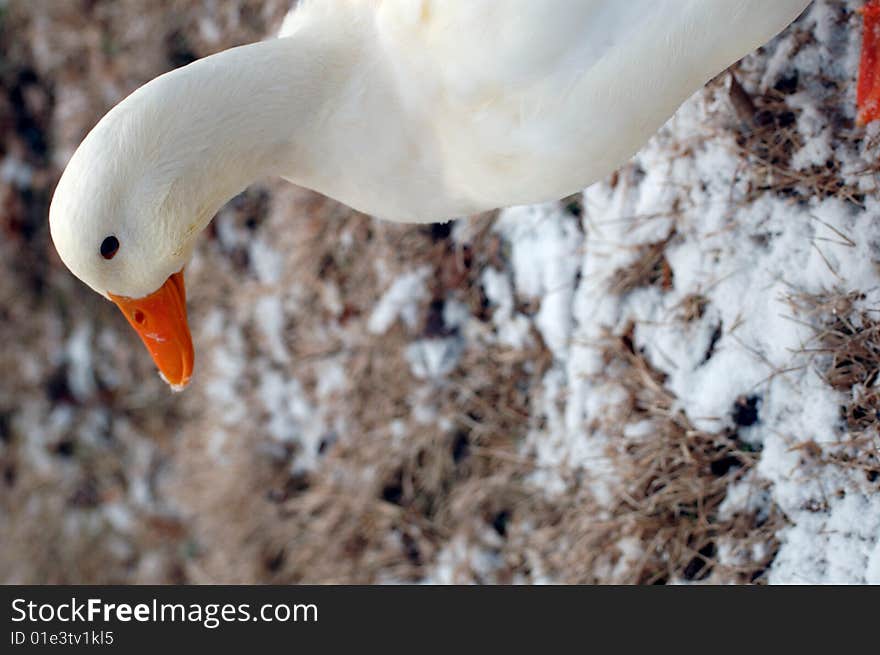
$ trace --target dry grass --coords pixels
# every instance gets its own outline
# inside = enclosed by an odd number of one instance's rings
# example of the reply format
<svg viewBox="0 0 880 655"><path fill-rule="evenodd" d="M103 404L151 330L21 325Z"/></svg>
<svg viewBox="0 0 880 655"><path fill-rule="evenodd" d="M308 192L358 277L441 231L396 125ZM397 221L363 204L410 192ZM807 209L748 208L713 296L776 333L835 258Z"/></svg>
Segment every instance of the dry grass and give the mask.
<svg viewBox="0 0 880 655"><path fill-rule="evenodd" d="M625 374L619 377L629 397L632 422L650 421L653 430L645 437L625 439L624 478L627 482L626 497L615 510L623 517L638 518L640 538L656 547L649 551L638 582L653 582L678 579L693 580L705 579L715 572L714 581L737 582L754 582L759 580L771 561L777 547L775 535L783 520L775 507L765 513L736 514L731 518L722 518L719 511L731 483L742 479L756 463L757 454L732 432L710 433L695 428L676 406L676 400L663 385L664 376L650 366L643 356L633 350L631 338L625 335L609 345L605 353L611 367L622 366ZM719 564L716 559L719 538L726 540L734 552L736 564ZM750 554L757 543L763 555L755 560ZM761 493L762 487L756 483L754 493Z"/></svg>
<svg viewBox="0 0 880 655"><path fill-rule="evenodd" d="M636 257L632 263L617 270L609 279L609 293L623 296L641 287L658 285L662 291L669 291L673 286L673 271L665 255L665 250L675 237L676 233L674 228L667 237L659 241L636 247Z"/></svg>
<svg viewBox="0 0 880 655"><path fill-rule="evenodd" d="M578 581L652 584L679 581L760 582L778 547L775 535L785 520L779 510L772 506L756 511L739 511L723 516L720 509L731 483L749 478L756 494L763 494L766 488L750 474L758 456L732 432L710 433L696 429L676 406L675 399L663 385L664 376L649 364L642 354L634 350L630 331L618 337L609 336L602 346L606 364L601 382L619 384L627 396L617 412L595 428L609 436L608 457L616 469L619 486L612 491L616 499L610 507L598 510L593 503L568 506L560 517L561 533L549 538L570 541L569 531L579 537L556 556L560 569L577 572ZM637 433L629 429L640 424Z"/></svg>
<svg viewBox="0 0 880 655"><path fill-rule="evenodd" d="M694 293L686 296L675 306L675 315L677 319L684 323L691 323L702 318L710 301L706 296L698 293Z"/></svg>
<svg viewBox="0 0 880 655"><path fill-rule="evenodd" d="M404 227L377 222L317 196L276 189L272 199L302 214L294 237L277 245L287 248L290 262L280 286L300 288L299 302L311 311L297 312L293 356L282 375L297 378L314 401L322 361L344 361L347 391L329 403L331 424L345 427L327 434L316 466L306 471L298 467L299 450L294 444L280 445L249 417L237 433L223 444L223 467L204 465L217 426L215 418L207 415L188 435L167 490L188 515L195 551L185 564L186 578L201 582L370 582L424 579L445 547L457 539L480 548L487 530L502 540L508 526L524 519L519 502L539 490L526 488L527 462L516 453L533 420L531 405L550 357L537 337L532 348L520 352L470 341L443 322L443 305L454 301L468 307L485 329L490 329L492 310L486 302L478 276L487 264L505 265L489 216L471 223L466 237L453 240L449 226ZM392 277L417 265L431 268L418 324L412 330L399 322L383 335L371 335L365 325L385 283L377 274L376 261L383 262ZM406 345L416 339L462 338L465 350L450 376L433 382L415 378L404 355ZM497 566L488 582L522 577L522 557L510 556L510 563ZM337 316L328 310L322 299L337 295L345 304ZM481 572L469 569L456 572L462 582L480 579ZM238 306L235 288L216 290ZM273 229L273 224L261 224L256 233ZM357 245L354 251L339 246L343 241ZM306 204L297 208L293 192Z"/></svg>
<svg viewBox="0 0 880 655"><path fill-rule="evenodd" d="M861 473L869 484L877 483L880 478L880 390L877 385L880 368L880 322L876 317L877 312L864 309L865 295L859 292L831 291L817 294L793 293L787 298L796 315L813 329L813 336L801 351L811 359L828 385L846 395L841 407L841 420L844 434L838 442L818 444L811 442L802 450L805 456L822 465L830 464Z"/></svg>
<svg viewBox="0 0 880 655"><path fill-rule="evenodd" d="M852 119L845 117L840 109L841 98L846 97L844 86L849 80L823 78L821 82L825 95L820 108L825 125L832 126L835 136L835 148L827 161L804 168L793 165L793 155L804 146L804 138L798 129L799 109L789 104L788 99L800 90L803 83L796 71L777 79L772 87L761 93L748 93L738 81L734 67L728 75L727 94L739 121L728 126L734 136L739 155L743 160L741 171L747 182L743 201L748 202L767 192L803 199L837 197L861 206L866 192L860 178L868 177L875 181L880 168L877 164L844 174L843 153L854 154L862 148L863 133L855 128ZM798 32L801 48L814 38L809 32ZM868 144L867 151L876 152L877 144ZM865 158L871 162L877 158L869 155ZM845 21L842 5L840 21Z"/></svg>

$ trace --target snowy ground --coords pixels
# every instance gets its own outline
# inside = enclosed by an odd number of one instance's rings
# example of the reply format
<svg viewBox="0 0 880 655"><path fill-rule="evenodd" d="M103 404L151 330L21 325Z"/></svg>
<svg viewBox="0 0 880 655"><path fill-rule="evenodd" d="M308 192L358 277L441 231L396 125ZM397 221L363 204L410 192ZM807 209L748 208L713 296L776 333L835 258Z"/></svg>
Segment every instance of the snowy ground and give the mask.
<svg viewBox="0 0 880 655"><path fill-rule="evenodd" d="M583 193L583 239L567 226L556 207L517 208L503 211L496 226L511 244L515 291L543 298L535 323L556 358L545 380L546 410L552 430L531 432L529 442L541 462L581 467L590 473L599 497L613 504L615 470L602 456L611 437L603 430L588 427L619 411L614 381L603 374L602 337L634 328L633 345L665 379L664 383L693 427L711 432L736 431L737 436L760 453L753 469L729 488L720 514L777 506L787 523L777 534L781 544L767 576L775 583L880 583L880 499L877 482L877 416L872 416L868 428L847 426L842 411L860 394L870 394L875 372L849 388L829 384L829 353L821 352L816 333L826 328L802 313L791 299L801 294L858 299L843 309L857 328L870 329L861 316L874 317L878 306L878 237L875 153L852 128L852 93L845 84L858 64L857 22L837 4L815 3L796 26L767 48L765 56L749 57L735 72L749 93L766 93L783 86L782 102L793 115L791 160L782 164L799 180L782 188L757 189L750 158L737 143L737 130L725 77L691 100L612 183L595 185ZM657 282L615 295L617 272L646 257L639 246L663 243L663 272ZM842 187L827 195L811 183L811 175L834 167ZM850 458L865 458L871 465L821 465L822 454L851 449ZM699 315L681 320L683 306L699 297ZM564 410L555 410L557 390L565 389ZM742 406L754 406L754 416L743 416Z"/></svg>
<svg viewBox="0 0 880 655"><path fill-rule="evenodd" d="M169 396L119 316L68 276L53 258L41 221L51 183L83 132L119 95L172 64L256 37L283 14L283 3L205 2L145 10L134 2L99 4L84 28L76 10L33 8L5 18L19 41L4 53L8 145L0 153L0 191L8 232L0 336L23 347L3 354L5 370L21 374L0 384L0 450L6 487L0 506L0 574L5 581L138 582L670 582L880 583L880 392L875 387L880 369L880 269L876 160L880 129L853 126L860 3L815 2L793 28L734 68L692 98L632 161L609 179L559 203L511 209L446 226L404 227L385 224L276 181L250 189L221 212L186 273L198 360L195 382L184 394ZM29 125L50 135L48 148L36 146Z"/></svg>

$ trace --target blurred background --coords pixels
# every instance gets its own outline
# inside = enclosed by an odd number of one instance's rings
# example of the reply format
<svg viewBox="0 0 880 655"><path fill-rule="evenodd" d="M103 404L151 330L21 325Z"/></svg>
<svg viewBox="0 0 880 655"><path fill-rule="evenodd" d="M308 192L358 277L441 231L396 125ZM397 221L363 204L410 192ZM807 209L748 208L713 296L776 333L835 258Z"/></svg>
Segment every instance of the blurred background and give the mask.
<svg viewBox="0 0 880 655"><path fill-rule="evenodd" d="M874 229L877 131L865 138L853 128L853 87L858 55L858 2L815 2L803 20L702 90L636 159L589 192L537 207L496 212L448 224L407 226L384 223L279 180L262 180L228 203L206 231L186 272L196 363L194 381L184 393L171 393L119 311L70 275L48 238L47 213L54 186L74 149L102 115L135 88L164 72L220 50L273 35L290 6L289 0L0 0L0 583L472 583L599 582L634 583L880 580L878 424L876 317L866 306L879 301Z"/></svg>

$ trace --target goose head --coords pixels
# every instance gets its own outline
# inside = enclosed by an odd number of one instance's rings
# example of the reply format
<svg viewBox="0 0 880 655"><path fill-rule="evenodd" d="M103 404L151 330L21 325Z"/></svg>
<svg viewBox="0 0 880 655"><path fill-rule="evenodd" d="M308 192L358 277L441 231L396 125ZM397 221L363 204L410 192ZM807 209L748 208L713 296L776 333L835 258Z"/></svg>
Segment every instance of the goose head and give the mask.
<svg viewBox="0 0 880 655"><path fill-rule="evenodd" d="M304 92L318 87L316 80L325 79L320 58L306 44L288 39L272 39L220 52L164 74L143 85L109 111L86 136L69 161L56 188L49 211L50 235L63 262L77 278L117 305L143 341L165 380L176 390L186 386L193 372L194 352L186 314L183 272L201 233L222 205L256 180L271 175L290 175L299 166L309 167L304 145L314 144L317 131L307 119L314 115L324 116L321 94ZM276 65L286 58L294 63L288 67Z"/></svg>
<svg viewBox="0 0 880 655"><path fill-rule="evenodd" d="M143 341L165 380L175 389L182 389L189 381L193 370L194 352L186 314L183 269L191 255L198 230L193 228L194 209L186 192L185 159L167 156L176 150L162 148L160 143L148 137L148 121L137 96L111 110L93 129L73 155L56 188L49 214L50 233L59 256L72 273L94 290L115 303Z"/></svg>

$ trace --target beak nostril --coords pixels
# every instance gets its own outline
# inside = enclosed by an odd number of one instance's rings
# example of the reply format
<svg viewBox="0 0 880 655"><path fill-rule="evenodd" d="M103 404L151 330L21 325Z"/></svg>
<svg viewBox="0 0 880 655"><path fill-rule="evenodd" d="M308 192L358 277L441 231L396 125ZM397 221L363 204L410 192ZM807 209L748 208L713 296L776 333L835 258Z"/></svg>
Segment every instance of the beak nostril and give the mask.
<svg viewBox="0 0 880 655"><path fill-rule="evenodd" d="M146 318L144 314L141 310L136 310L134 313L134 318L135 322L139 324L143 324L145 322L145 318Z"/></svg>

